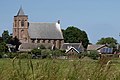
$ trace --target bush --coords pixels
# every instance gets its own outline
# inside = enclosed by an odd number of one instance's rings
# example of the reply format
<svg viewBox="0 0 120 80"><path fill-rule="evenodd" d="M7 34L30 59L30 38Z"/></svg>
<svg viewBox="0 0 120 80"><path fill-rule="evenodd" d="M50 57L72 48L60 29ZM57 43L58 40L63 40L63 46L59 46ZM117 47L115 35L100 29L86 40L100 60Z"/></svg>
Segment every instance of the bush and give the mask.
<svg viewBox="0 0 120 80"><path fill-rule="evenodd" d="M90 57L92 59L97 60L99 56L99 53L96 51L90 51L90 54L89 52L88 57Z"/></svg>
<svg viewBox="0 0 120 80"><path fill-rule="evenodd" d="M40 45L39 48L42 49L46 49L44 45Z"/></svg>
<svg viewBox="0 0 120 80"><path fill-rule="evenodd" d="M34 49L30 52L32 52L32 54L39 55L41 55L41 49Z"/></svg>
<svg viewBox="0 0 120 80"><path fill-rule="evenodd" d="M18 57L18 53L9 53L5 54L9 56L7 57L10 58Z"/></svg>
<svg viewBox="0 0 120 80"><path fill-rule="evenodd" d="M53 56L57 56L57 57L61 56L65 56L65 54L66 56L65 51L61 50L54 50L52 53Z"/></svg>
<svg viewBox="0 0 120 80"><path fill-rule="evenodd" d="M51 58L52 52L50 49L44 49L42 50L41 51L42 57L46 57L45 56L48 58Z"/></svg>
<svg viewBox="0 0 120 80"><path fill-rule="evenodd" d="M19 54L18 58L21 59L28 58L32 58L31 54L26 53L23 53Z"/></svg>

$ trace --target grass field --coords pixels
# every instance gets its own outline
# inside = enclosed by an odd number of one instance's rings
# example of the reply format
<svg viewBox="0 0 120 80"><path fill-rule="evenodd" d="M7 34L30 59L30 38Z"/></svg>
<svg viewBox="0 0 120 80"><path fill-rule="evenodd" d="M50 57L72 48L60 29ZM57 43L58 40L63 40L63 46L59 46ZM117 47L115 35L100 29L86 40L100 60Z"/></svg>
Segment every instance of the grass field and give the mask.
<svg viewBox="0 0 120 80"><path fill-rule="evenodd" d="M15 59L0 59L0 80L120 80L120 60L118 59L111 60L110 62L104 63L106 61L102 60L100 63L98 60L85 59L75 60L65 60L47 59L17 59L13 58Z"/></svg>

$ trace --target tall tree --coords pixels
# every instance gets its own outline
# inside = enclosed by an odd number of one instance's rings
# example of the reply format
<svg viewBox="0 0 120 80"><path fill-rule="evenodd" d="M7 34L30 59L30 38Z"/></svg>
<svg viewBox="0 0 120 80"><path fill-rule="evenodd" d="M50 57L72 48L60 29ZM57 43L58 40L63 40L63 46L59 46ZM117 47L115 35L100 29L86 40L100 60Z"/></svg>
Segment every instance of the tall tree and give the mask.
<svg viewBox="0 0 120 80"><path fill-rule="evenodd" d="M11 39L9 43L16 46L16 51L18 51L19 46L21 43L17 37L15 35L15 37Z"/></svg>
<svg viewBox="0 0 120 80"><path fill-rule="evenodd" d="M109 47L116 48L117 40L112 37L108 37L106 38L102 38L99 40L98 41L96 44L109 44Z"/></svg>
<svg viewBox="0 0 120 80"><path fill-rule="evenodd" d="M2 34L2 38L5 43L9 43L9 42L11 38L11 36L9 34L8 30L4 30L4 32Z"/></svg>
<svg viewBox="0 0 120 80"><path fill-rule="evenodd" d="M73 26L68 27L66 30L62 30L63 32L63 34L65 42L70 43L78 43L82 41L84 47L87 48L87 46L89 42L86 32L79 29Z"/></svg>
<svg viewBox="0 0 120 80"><path fill-rule="evenodd" d="M4 41L3 40L1 36L0 37L0 43Z"/></svg>
<svg viewBox="0 0 120 80"><path fill-rule="evenodd" d="M6 52L8 49L5 42L1 42L0 45L0 52Z"/></svg>

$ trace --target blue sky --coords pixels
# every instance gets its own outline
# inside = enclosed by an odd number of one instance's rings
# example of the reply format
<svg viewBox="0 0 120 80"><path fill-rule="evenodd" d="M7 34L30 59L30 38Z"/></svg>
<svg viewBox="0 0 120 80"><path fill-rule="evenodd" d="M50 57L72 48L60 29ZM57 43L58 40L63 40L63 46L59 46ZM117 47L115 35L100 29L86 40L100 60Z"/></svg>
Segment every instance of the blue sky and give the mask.
<svg viewBox="0 0 120 80"><path fill-rule="evenodd" d="M9 30L10 33L12 33L13 19L14 17L17 13L21 5L26 15L28 15L30 23L31 22L57 22L57 20L61 20L61 28L65 29L69 26L73 26L78 27L78 28L87 32L89 39L91 43L96 43L100 38L105 37L113 37L118 40L119 43L120 41L120 35L119 37L120 29L120 0L1 0L0 3L0 34L2 34L3 30Z"/></svg>

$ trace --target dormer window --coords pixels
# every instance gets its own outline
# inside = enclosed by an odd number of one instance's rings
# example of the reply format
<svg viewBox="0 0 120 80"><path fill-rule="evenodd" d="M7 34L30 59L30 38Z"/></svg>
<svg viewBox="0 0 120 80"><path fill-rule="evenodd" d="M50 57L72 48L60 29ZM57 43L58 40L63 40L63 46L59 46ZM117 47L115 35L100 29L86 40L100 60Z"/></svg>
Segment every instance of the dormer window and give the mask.
<svg viewBox="0 0 120 80"><path fill-rule="evenodd" d="M21 21L21 26L24 27L24 20Z"/></svg>

